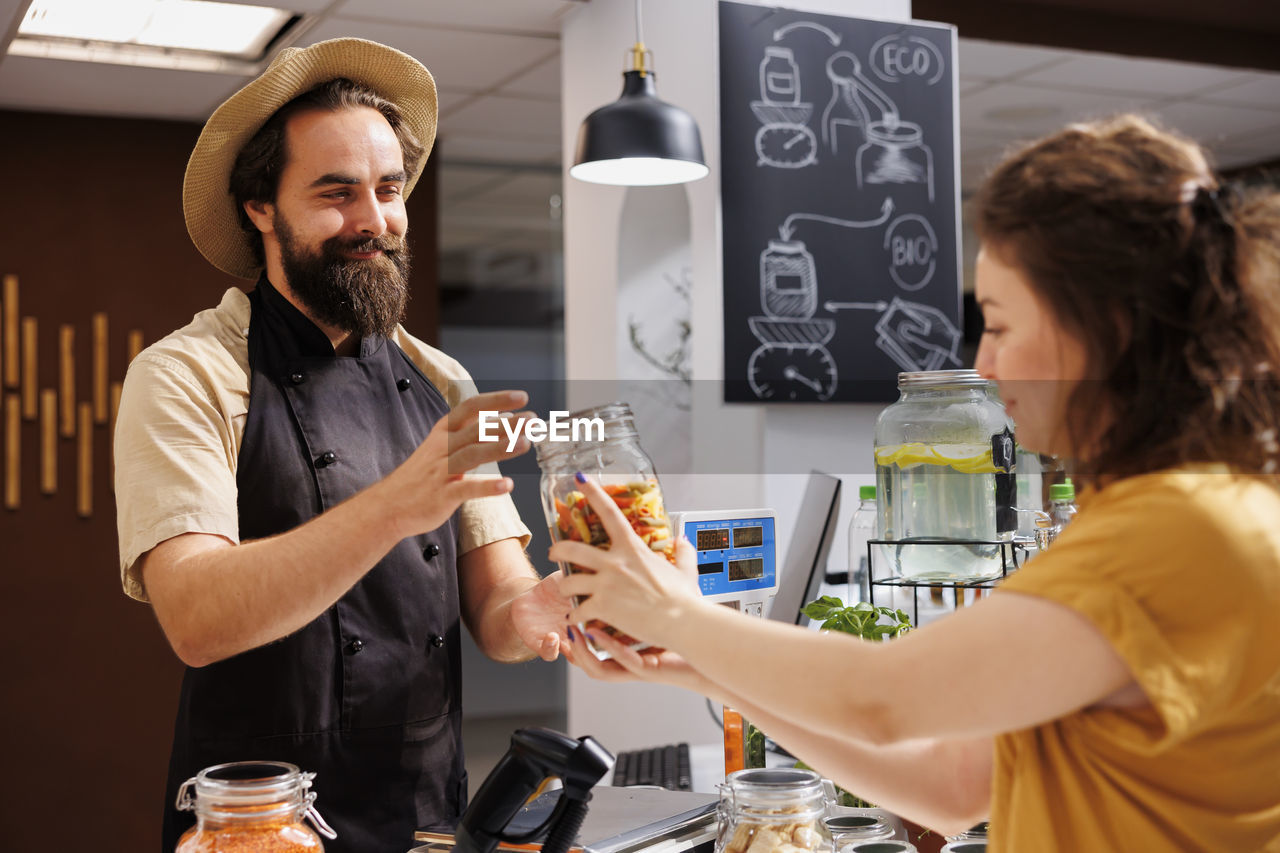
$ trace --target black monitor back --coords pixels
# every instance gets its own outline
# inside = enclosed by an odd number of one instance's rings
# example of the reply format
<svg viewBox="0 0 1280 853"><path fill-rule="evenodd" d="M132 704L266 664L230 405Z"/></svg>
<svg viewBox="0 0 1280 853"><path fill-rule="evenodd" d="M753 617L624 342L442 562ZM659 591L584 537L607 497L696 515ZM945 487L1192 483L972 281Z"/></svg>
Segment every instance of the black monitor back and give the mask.
<svg viewBox="0 0 1280 853"><path fill-rule="evenodd" d="M816 599L825 575L825 570L839 514L841 483L840 479L818 471L811 471L788 547L779 586L768 614L768 619L807 626L809 619L800 612L803 606Z"/></svg>

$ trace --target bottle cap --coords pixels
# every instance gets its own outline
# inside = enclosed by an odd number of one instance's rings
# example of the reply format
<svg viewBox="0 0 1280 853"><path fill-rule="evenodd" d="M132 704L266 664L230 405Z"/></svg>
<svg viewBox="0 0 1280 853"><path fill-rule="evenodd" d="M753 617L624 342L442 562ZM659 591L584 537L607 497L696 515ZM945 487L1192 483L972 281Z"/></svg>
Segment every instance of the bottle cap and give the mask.
<svg viewBox="0 0 1280 853"><path fill-rule="evenodd" d="M859 488L859 500L872 500L876 499L877 495L875 486L868 486L864 485Z"/></svg>
<svg viewBox="0 0 1280 853"><path fill-rule="evenodd" d="M1064 483L1051 485L1049 491L1049 496L1051 501L1074 501L1075 497L1074 485L1068 481Z"/></svg>

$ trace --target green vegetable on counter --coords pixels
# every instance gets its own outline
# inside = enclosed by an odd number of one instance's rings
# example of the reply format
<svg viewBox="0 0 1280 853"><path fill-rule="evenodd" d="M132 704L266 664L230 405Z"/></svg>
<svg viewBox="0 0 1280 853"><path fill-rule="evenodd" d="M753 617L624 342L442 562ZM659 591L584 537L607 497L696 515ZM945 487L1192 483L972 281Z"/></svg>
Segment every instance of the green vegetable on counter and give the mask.
<svg viewBox="0 0 1280 853"><path fill-rule="evenodd" d="M803 607L802 612L813 621L821 622L820 629L838 631L873 641L882 641L887 637L895 637L911 631L910 617L903 610L880 606L874 606L866 602L858 602L847 608L839 597L823 596ZM886 624L881 624L882 616L891 620Z"/></svg>

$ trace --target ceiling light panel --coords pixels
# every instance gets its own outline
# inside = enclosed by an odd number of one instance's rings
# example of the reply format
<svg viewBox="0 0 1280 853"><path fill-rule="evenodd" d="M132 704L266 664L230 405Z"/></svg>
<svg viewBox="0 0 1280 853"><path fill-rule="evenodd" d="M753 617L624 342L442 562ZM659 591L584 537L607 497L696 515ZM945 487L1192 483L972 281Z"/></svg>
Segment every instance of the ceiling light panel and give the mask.
<svg viewBox="0 0 1280 853"><path fill-rule="evenodd" d="M97 0L34 0L19 28L18 37L24 39L102 44L210 53L246 60L259 58L267 46L294 15L291 11L269 7L198 0L114 0L110 4Z"/></svg>

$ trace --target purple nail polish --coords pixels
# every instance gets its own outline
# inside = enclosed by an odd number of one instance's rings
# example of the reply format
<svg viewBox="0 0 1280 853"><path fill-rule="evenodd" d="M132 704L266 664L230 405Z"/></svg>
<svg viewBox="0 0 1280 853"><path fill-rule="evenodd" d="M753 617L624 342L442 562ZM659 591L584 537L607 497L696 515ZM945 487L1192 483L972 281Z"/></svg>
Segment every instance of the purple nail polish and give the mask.
<svg viewBox="0 0 1280 853"><path fill-rule="evenodd" d="M574 476L576 481L581 484L585 484L587 480L585 475L581 471L577 471Z"/></svg>
<svg viewBox="0 0 1280 853"><path fill-rule="evenodd" d="M568 626L567 631L570 640L574 642L578 642L576 636L573 626Z"/></svg>

